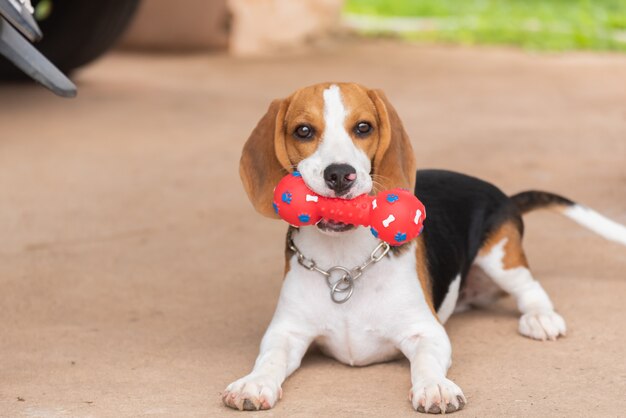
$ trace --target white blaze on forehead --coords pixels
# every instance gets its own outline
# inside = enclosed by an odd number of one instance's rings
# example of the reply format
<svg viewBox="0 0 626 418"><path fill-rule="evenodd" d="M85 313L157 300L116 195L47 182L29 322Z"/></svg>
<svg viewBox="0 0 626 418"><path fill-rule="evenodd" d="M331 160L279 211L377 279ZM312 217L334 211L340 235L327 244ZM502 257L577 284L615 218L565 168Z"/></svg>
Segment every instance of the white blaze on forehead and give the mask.
<svg viewBox="0 0 626 418"><path fill-rule="evenodd" d="M346 117L346 110L341 97L341 91L337 85L332 85L323 92L324 104L324 118L326 125L324 135L325 139L333 138L334 139L345 136L344 122Z"/></svg>
<svg viewBox="0 0 626 418"><path fill-rule="evenodd" d="M321 143L319 148L320 156L328 165L334 163L343 163L352 165L357 171L357 178L364 173L358 171L364 171L368 174L371 167L369 159L362 150L356 147L345 127L345 122L349 111L344 104L339 86L333 85L323 91L324 107L324 118L325 126Z"/></svg>
<svg viewBox="0 0 626 418"><path fill-rule="evenodd" d="M356 174L351 194L355 196L369 192L373 186L370 175L371 161L364 151L355 145L350 134L346 129L345 123L350 110L346 108L340 87L334 84L322 91L324 106L323 110L324 124L324 130L320 134L320 142L316 151L310 156L301 161L298 165L298 170L309 187L316 192L324 196L333 195L323 179L323 172L330 164L348 164L355 168Z"/></svg>

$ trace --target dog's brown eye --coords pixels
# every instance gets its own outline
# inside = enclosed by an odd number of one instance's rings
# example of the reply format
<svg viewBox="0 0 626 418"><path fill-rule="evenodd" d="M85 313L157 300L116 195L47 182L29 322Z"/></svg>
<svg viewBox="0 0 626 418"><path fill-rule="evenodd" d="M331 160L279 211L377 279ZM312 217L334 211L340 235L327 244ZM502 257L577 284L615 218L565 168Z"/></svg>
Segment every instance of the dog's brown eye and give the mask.
<svg viewBox="0 0 626 418"><path fill-rule="evenodd" d="M372 129L372 126L367 122L359 122L355 127L355 133L359 136L363 137L366 136L371 133Z"/></svg>
<svg viewBox="0 0 626 418"><path fill-rule="evenodd" d="M312 127L308 125L299 125L294 132L294 135L297 139L304 140L310 139L313 135L314 131Z"/></svg>

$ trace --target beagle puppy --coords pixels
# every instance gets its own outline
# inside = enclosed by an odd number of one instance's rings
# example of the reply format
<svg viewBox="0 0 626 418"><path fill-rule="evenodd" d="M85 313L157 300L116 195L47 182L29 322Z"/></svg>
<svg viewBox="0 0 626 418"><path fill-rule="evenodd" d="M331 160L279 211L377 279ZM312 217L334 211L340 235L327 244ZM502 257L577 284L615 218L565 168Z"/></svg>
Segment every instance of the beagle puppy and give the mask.
<svg viewBox="0 0 626 418"><path fill-rule="evenodd" d="M324 353L348 365L362 366L405 356L409 359L412 385L409 397L415 411L444 414L462 409L467 403L461 388L445 376L451 364L451 345L443 325L453 312L490 303L505 292L515 297L520 313L519 334L538 340L554 340L566 333L566 325L539 282L532 276L521 244L523 231L522 214L541 207L555 209L603 236L626 245L626 228L581 205L547 192L528 191L509 197L490 183L465 175L441 170L417 170L411 144L395 109L380 90L371 90L353 83L323 83L300 89L287 98L273 101L245 144L239 169L245 190L257 211L268 217L277 218L272 206L273 189L282 177L297 170L310 189L323 196L346 199L398 187L414 190L428 211L423 233L417 238L380 256L370 256L381 243L364 227L323 220L313 226L289 228L284 281L275 314L261 342L260 351L252 372L227 386L223 394L224 405L242 410L271 409L282 395L281 383L298 368L308 348L314 343ZM340 304L329 297L329 287L347 270L358 279L351 280L350 299ZM345 268L338 274L328 274L336 265ZM367 269L361 266L370 259Z"/></svg>

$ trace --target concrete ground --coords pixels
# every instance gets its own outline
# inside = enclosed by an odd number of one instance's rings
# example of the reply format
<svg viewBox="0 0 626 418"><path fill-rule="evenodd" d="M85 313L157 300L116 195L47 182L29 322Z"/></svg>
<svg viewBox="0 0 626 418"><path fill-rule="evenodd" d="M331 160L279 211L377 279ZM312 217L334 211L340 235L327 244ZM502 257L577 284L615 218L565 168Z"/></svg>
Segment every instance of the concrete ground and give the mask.
<svg viewBox="0 0 626 418"><path fill-rule="evenodd" d="M402 361L354 369L317 354L307 356L302 367L284 385L284 396L273 411L245 414L222 407L220 393L227 384L250 371L260 340L273 312L281 284L284 224L257 216L246 198L237 175L240 148L272 98L284 96L300 86L326 80L351 80L384 89L398 110L412 139L420 166L455 169L493 181L510 194L530 187L557 191L626 224L626 56L589 54L539 55L510 50L415 46L389 42L346 43L313 54L242 61L224 56L174 56L110 55L78 74L79 98L68 102L32 85L0 85L0 415L9 417L122 416L244 416L415 416L406 397L410 386L408 362ZM454 351L450 375L464 390L469 402L458 417L545 416L623 416L626 409L626 303L626 248L610 243L552 213L528 215L526 243L530 263L570 327L567 337L554 343L530 341L516 334L517 314L509 298L489 309L454 316L447 325Z"/></svg>

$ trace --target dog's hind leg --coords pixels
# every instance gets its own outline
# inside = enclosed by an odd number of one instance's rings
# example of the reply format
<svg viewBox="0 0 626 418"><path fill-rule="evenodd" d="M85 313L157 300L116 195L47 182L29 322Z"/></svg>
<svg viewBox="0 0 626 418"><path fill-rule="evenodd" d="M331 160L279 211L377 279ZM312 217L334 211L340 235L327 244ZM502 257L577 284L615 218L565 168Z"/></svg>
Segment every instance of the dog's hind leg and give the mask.
<svg viewBox="0 0 626 418"><path fill-rule="evenodd" d="M519 309L522 314L519 323L519 331L522 335L539 340L554 340L560 336L565 335L566 329L564 320L555 310L549 297L541 285L531 274L521 243L522 235L518 226L513 222L506 222L489 235L474 262L480 268L500 287L515 298Z"/></svg>

